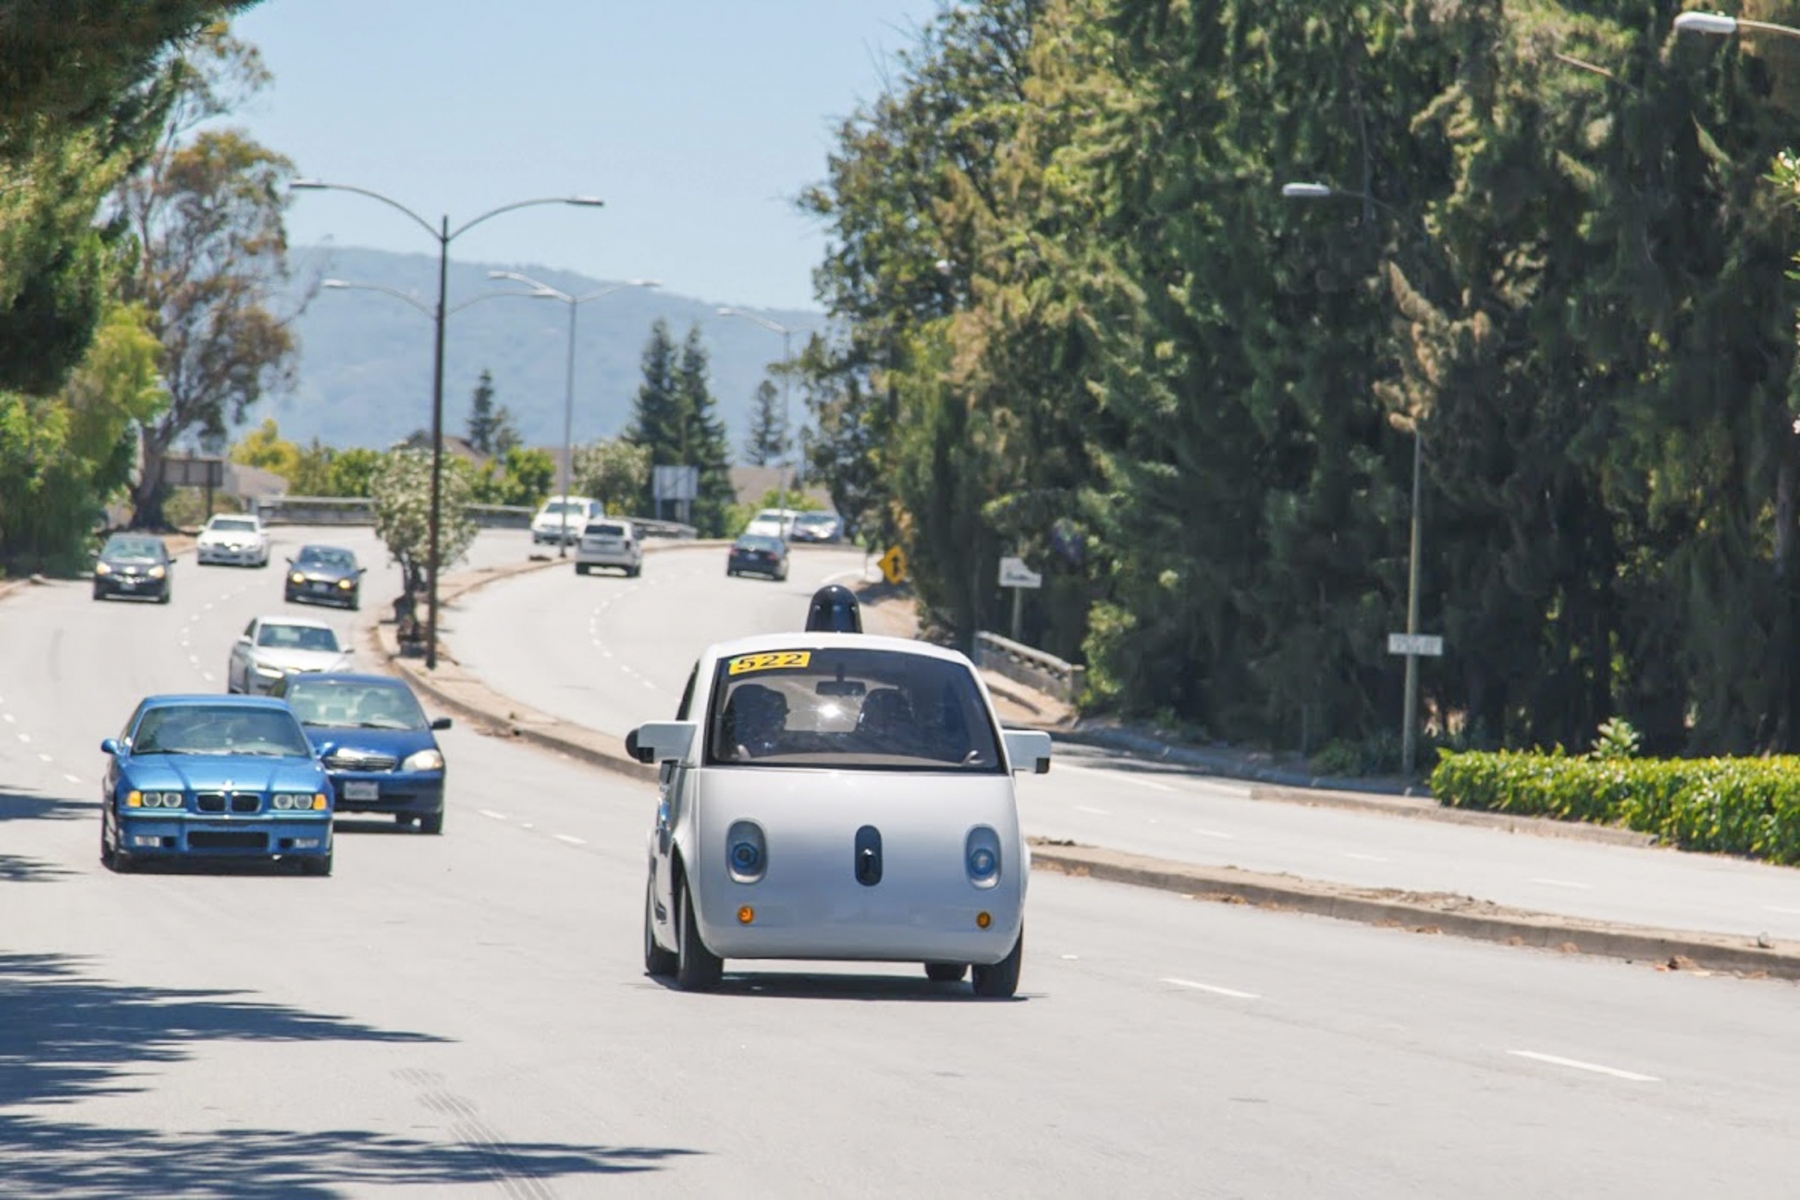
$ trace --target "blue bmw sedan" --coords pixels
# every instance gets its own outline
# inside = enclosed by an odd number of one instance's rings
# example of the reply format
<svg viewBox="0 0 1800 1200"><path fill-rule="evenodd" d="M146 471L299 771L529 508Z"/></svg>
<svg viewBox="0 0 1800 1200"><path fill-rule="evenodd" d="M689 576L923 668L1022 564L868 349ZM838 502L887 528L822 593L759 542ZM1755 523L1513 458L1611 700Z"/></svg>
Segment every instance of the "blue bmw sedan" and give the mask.
<svg viewBox="0 0 1800 1200"><path fill-rule="evenodd" d="M125 872L143 861L182 858L295 860L307 874L331 874L333 790L324 768L293 713L280 700L214 695L155 695L142 700L118 737L103 741L100 748L109 757L103 788L101 859L113 872Z"/></svg>
<svg viewBox="0 0 1800 1200"><path fill-rule="evenodd" d="M322 755L335 790L338 811L390 814L402 825L416 823L423 834L443 832L446 764L433 732L451 727L450 717L428 720L410 689L403 682L386 676L331 672L288 675L277 683L273 694L285 700L302 723L307 736Z"/></svg>

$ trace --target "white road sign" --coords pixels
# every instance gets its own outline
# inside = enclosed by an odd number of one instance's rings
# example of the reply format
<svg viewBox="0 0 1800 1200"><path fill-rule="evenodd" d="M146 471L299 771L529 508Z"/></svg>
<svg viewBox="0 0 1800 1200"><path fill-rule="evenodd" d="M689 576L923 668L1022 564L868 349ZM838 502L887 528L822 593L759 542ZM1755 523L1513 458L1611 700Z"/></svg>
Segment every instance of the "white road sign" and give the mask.
<svg viewBox="0 0 1800 1200"><path fill-rule="evenodd" d="M1025 588L1036 589L1042 586L1043 578L1041 574L1031 571L1020 557L1005 557L1000 560L999 569L999 582L1001 587Z"/></svg>
<svg viewBox="0 0 1800 1200"><path fill-rule="evenodd" d="M1389 633L1387 648L1389 653L1395 655L1407 655L1437 657L1443 655L1443 638L1437 635Z"/></svg>

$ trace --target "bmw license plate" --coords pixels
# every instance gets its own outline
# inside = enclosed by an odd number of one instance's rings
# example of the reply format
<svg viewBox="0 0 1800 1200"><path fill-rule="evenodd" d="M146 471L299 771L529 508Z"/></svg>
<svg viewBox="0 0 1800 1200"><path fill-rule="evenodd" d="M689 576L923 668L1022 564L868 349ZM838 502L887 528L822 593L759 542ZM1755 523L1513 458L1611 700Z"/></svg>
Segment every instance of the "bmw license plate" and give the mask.
<svg viewBox="0 0 1800 1200"><path fill-rule="evenodd" d="M368 781L346 781L343 785L343 799L347 801L372 801L379 798L379 786L376 782Z"/></svg>

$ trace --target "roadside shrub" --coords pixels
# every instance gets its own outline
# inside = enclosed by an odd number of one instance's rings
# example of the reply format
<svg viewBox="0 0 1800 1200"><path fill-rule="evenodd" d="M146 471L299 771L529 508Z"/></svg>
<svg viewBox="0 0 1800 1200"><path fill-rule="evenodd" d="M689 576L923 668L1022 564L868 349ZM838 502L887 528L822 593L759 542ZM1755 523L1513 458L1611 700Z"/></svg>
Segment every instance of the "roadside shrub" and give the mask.
<svg viewBox="0 0 1800 1200"><path fill-rule="evenodd" d="M1551 753L1473 752L1443 754L1429 781L1434 795L1448 806L1615 825L1646 833L1685 849L1734 854L1800 866L1800 757L1684 759L1679 760L1568 756L1559 751Z"/></svg>

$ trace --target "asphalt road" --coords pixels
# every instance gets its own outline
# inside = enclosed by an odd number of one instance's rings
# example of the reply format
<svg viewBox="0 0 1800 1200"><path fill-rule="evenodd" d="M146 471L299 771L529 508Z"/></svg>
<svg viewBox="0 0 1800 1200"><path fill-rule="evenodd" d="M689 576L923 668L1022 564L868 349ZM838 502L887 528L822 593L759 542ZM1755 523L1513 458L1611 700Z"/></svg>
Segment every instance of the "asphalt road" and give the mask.
<svg viewBox="0 0 1800 1200"><path fill-rule="evenodd" d="M711 996L674 993L641 975L642 848L653 796L642 784L457 727L443 737L452 777L446 834L434 839L373 822L341 822L336 874L327 880L263 871L177 871L111 876L96 862L98 749L143 691L199 687L249 616L281 607L276 573L195 568L188 562L170 607L95 603L74 583L29 589L0 603L0 1197L200 1197L205 1198L711 1196L1071 1196L1420 1197L1787 1195L1799 1137L1790 1115L1800 1050L1791 1036L1793 985L1674 973L1228 906L1046 874L1033 879L1023 996L983 1003L907 968L748 970ZM476 556L523 553L523 544L485 535Z"/></svg>
<svg viewBox="0 0 1800 1200"><path fill-rule="evenodd" d="M1188 862L1282 873L1361 886L1468 895L1517 908L1660 927L1800 939L1800 871L1719 857L1519 835L1495 830L1251 800L1248 784L1089 749L1064 746L1049 776L1021 778L1028 833ZM459 659L497 691L567 720L620 736L643 720L672 717L691 663L709 641L797 627L813 588L827 580L861 573L860 551L799 552L788 584L723 578L723 550L670 550L652 558L638 581L547 570L496 583L466 598L448 636Z"/></svg>

